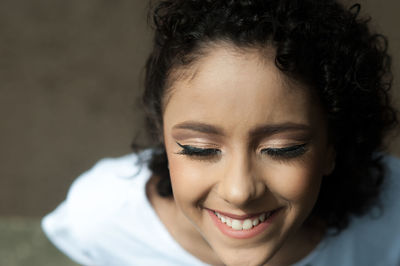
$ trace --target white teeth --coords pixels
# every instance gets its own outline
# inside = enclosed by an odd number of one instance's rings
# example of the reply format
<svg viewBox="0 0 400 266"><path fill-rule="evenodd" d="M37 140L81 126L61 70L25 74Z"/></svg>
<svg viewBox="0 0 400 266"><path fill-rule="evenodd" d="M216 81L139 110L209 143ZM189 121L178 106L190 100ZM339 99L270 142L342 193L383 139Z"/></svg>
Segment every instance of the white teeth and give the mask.
<svg viewBox="0 0 400 266"><path fill-rule="evenodd" d="M259 216L259 220L262 222L264 222L266 217L266 215L267 214L263 213Z"/></svg>
<svg viewBox="0 0 400 266"><path fill-rule="evenodd" d="M259 224L259 220L260 219L256 218L255 219L254 218L252 222L253 226L257 226Z"/></svg>
<svg viewBox="0 0 400 266"><path fill-rule="evenodd" d="M232 228L235 230L241 230L243 229L242 224L239 220L233 219L232 220Z"/></svg>
<svg viewBox="0 0 400 266"><path fill-rule="evenodd" d="M246 219L243 223L243 229L246 230L251 229L253 226L252 221L250 219Z"/></svg>
<svg viewBox="0 0 400 266"><path fill-rule="evenodd" d="M272 212L264 213L263 213L257 217L252 219L248 219L242 220L232 219L228 217L224 216L217 212L214 212L216 216L220 219L220 221L235 230L248 230L254 227L268 219L271 213Z"/></svg>
<svg viewBox="0 0 400 266"><path fill-rule="evenodd" d="M226 224L231 227L232 227L232 221L229 217L226 221Z"/></svg>

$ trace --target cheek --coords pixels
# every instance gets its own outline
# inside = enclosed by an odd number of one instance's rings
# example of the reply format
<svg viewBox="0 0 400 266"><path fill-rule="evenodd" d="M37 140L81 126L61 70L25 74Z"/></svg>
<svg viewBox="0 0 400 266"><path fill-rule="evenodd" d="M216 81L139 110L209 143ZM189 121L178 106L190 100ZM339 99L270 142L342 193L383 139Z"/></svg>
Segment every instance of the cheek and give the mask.
<svg viewBox="0 0 400 266"><path fill-rule="evenodd" d="M291 165L282 165L274 170L270 176L268 184L269 190L278 197L286 201L291 203L291 205L295 205L307 203L308 204L313 204L318 194L322 175L319 172L316 168L306 164L304 165L300 164L298 165L295 164Z"/></svg>
<svg viewBox="0 0 400 266"><path fill-rule="evenodd" d="M207 179L208 174L208 170L198 166L192 165L196 162L191 162L187 160L184 160L183 156L178 155L174 155L169 157L169 166L172 186L175 200L178 205L179 206L184 209L191 205L196 205L200 202L202 198L206 196L209 190L210 185Z"/></svg>

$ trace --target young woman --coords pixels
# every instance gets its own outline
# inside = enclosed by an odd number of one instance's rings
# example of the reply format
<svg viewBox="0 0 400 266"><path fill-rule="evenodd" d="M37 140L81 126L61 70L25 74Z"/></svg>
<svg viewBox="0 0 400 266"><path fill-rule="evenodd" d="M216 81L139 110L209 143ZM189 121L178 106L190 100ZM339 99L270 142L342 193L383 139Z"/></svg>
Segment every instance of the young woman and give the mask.
<svg viewBox="0 0 400 266"><path fill-rule="evenodd" d="M88 265L400 265L400 205L397 199L400 188L398 159L381 154L384 135L397 124L396 113L390 105L390 58L386 52L386 39L368 30L368 19L358 18L360 6L356 5L348 10L333 0L164 0L155 4L151 12L154 21L155 33L153 50L147 61L144 100L148 121L148 133L153 137L154 147L120 158L103 160L74 182L65 202L43 220L44 231L57 246L77 262Z"/></svg>

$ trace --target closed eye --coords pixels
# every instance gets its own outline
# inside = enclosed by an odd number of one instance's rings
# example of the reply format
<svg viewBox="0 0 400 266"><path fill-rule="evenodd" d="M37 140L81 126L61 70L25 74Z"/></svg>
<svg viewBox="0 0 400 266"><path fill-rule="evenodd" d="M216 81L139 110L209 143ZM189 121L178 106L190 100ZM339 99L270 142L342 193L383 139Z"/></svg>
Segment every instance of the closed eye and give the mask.
<svg viewBox="0 0 400 266"><path fill-rule="evenodd" d="M261 150L261 154L270 156L271 157L279 159L279 158L284 159L296 158L306 153L307 149L307 143L303 144L287 147L281 148L266 148ZM176 143L183 149L176 154L178 154L196 157L211 157L216 156L221 154L221 150L216 148L201 148L189 145L183 145L177 142Z"/></svg>
<svg viewBox="0 0 400 266"><path fill-rule="evenodd" d="M296 145L288 147L280 148L266 148L261 150L261 153L272 157L286 159L295 158L300 156L304 154L307 150L307 145L306 143L304 144Z"/></svg>
<svg viewBox="0 0 400 266"><path fill-rule="evenodd" d="M177 142L177 144L183 149L177 153L179 154L191 156L199 156L204 157L217 155L221 153L222 152L218 149L214 148L202 148L196 147L189 145L183 145Z"/></svg>

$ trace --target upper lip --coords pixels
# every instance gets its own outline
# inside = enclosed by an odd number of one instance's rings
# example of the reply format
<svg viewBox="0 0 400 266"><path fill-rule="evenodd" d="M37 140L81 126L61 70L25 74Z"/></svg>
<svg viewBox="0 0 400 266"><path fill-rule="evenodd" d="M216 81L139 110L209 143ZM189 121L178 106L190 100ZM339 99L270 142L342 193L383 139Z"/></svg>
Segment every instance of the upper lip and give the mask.
<svg viewBox="0 0 400 266"><path fill-rule="evenodd" d="M239 219L240 220L248 218L252 218L261 215L262 213L266 213L272 211L277 210L277 208L266 211L256 213L240 215L228 213L217 210L215 210L209 209L209 210L217 212L222 215L225 216L235 219Z"/></svg>

